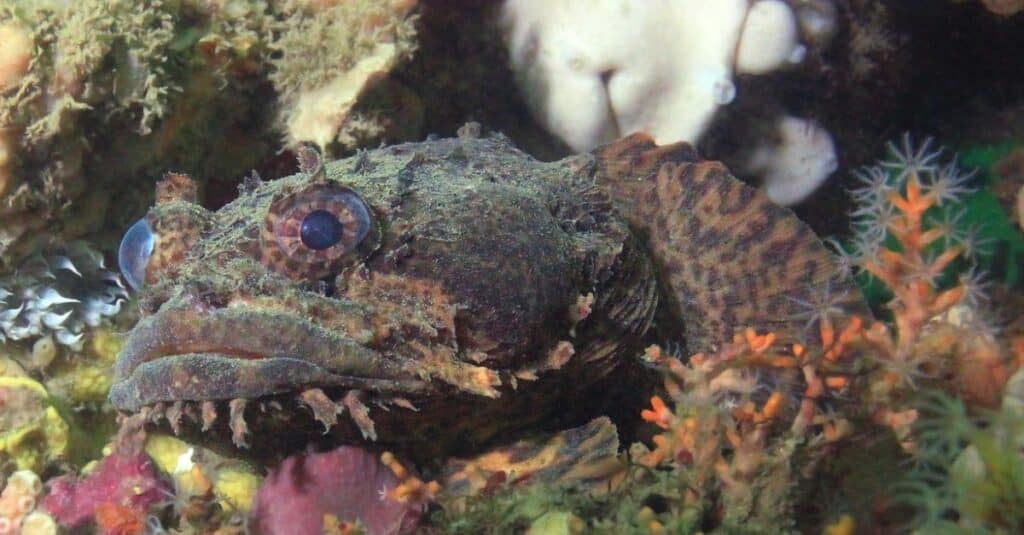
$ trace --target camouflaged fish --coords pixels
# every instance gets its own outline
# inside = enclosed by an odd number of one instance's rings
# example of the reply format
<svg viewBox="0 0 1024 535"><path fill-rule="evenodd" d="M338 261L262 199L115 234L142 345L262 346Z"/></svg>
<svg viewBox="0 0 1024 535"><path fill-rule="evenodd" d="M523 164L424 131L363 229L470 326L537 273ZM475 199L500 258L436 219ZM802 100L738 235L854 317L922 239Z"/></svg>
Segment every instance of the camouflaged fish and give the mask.
<svg viewBox="0 0 1024 535"><path fill-rule="evenodd" d="M536 162L501 136L480 137L469 124L454 138L390 146L324 165L314 150L300 150L300 173L273 181L247 180L237 200L212 213L195 203L195 185L183 175L170 175L159 187L156 206L125 235L120 256L125 276L140 290L143 318L130 333L115 367L110 399L118 410L167 418L173 428L201 429L251 447L291 440L373 441L421 457L467 452L528 429L578 426L616 395L643 396L635 391L621 392L627 368L643 350L654 328L684 336L689 351L704 350L731 338L736 328L755 327L797 340L808 322L800 306L826 287L835 297L832 306L863 307L856 289L837 277L828 250L794 215L736 179L720 163L701 161L686 143L657 147L647 135L636 134L586 154L551 163ZM568 442L602 439L614 451L614 433L594 423Z"/></svg>

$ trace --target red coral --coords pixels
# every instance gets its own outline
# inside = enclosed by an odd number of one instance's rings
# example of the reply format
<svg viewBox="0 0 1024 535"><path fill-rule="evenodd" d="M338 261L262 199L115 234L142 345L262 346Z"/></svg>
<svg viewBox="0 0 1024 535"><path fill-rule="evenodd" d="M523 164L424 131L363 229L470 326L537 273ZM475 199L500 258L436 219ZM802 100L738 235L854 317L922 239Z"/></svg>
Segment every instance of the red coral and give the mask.
<svg viewBox="0 0 1024 535"><path fill-rule="evenodd" d="M295 455L288 458L264 480L256 495L250 521L251 532L256 535L319 535L324 532L324 520L339 522L360 521L368 533L375 535L407 533L416 527L424 507L412 501L404 503L389 497L390 491L399 485L400 481L375 455L356 447L344 446L329 452Z"/></svg>
<svg viewBox="0 0 1024 535"><path fill-rule="evenodd" d="M144 518L154 506L166 502L168 497L172 495L171 486L159 478L153 465L145 453L121 454L115 452L102 459L95 470L85 477L64 476L54 479L50 484L50 490L41 504L62 526L73 529L84 527L96 519L98 513L106 511L134 512L137 518Z"/></svg>

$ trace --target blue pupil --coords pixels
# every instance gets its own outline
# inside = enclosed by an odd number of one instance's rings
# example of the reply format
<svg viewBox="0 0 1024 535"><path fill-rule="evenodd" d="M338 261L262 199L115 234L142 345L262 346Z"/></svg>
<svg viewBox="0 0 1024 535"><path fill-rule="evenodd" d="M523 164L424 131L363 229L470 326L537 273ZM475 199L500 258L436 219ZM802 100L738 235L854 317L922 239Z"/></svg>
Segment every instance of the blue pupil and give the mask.
<svg viewBox="0 0 1024 535"><path fill-rule="evenodd" d="M338 243L342 239L343 226L339 220L330 212L323 210L316 210L306 215L300 226L300 238L303 244L313 250L324 250Z"/></svg>

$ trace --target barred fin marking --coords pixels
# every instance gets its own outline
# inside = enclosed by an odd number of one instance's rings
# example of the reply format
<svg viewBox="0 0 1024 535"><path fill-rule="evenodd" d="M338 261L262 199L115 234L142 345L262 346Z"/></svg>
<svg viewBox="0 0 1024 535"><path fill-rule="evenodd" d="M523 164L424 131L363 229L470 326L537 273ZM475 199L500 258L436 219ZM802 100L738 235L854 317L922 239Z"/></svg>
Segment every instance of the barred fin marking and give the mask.
<svg viewBox="0 0 1024 535"><path fill-rule="evenodd" d="M469 459L450 461L443 470L441 481L447 492L457 496L471 495L488 491L496 483L524 481L563 485L577 485L598 489L604 486L616 475L621 472L622 465L618 459L619 442L616 428L607 417L599 417L584 425L539 439L518 441Z"/></svg>
<svg viewBox="0 0 1024 535"><path fill-rule="evenodd" d="M806 316L799 302L809 302L814 293L828 291L843 296L840 300L844 312L871 315L855 284L839 277L831 254L813 232L789 210L774 204L761 192L735 179L721 163L697 161L695 152L685 143L657 147L647 134L635 134L597 149L598 179L606 182L622 213L643 238L656 259L661 280L670 286L670 296L684 321L689 351L706 350L731 340L737 329L748 327L775 332L782 341L811 343L817 338L805 336Z"/></svg>

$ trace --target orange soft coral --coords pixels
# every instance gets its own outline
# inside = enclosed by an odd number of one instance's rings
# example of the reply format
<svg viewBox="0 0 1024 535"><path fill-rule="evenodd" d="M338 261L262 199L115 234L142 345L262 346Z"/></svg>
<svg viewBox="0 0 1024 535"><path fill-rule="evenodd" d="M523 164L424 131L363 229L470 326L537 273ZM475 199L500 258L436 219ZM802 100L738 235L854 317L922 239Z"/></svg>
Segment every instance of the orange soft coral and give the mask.
<svg viewBox="0 0 1024 535"><path fill-rule="evenodd" d="M974 254L984 246L975 228L962 229L958 216L949 206L971 191L966 185L973 176L958 169L954 158L947 164L940 164L941 149L932 149L929 140L915 146L906 135L900 145L890 144L890 159L857 175L863 186L851 192L856 202L854 251L843 251L849 269L864 272L881 281L893 296L887 305L892 314L892 329L882 323L871 325L862 334L873 358L880 366L870 388L882 421L891 420L889 412L904 401L895 399L925 382L963 397L971 405L992 406L998 401L1001 388L1016 365L1007 358L1007 351L980 321L979 303L984 300L983 276L974 266L961 273L954 284L942 283L955 265L973 265Z"/></svg>
<svg viewBox="0 0 1024 535"><path fill-rule="evenodd" d="M634 448L633 461L646 466L671 466L684 471L690 489L683 500L690 506L717 493L727 515L731 506L749 507L751 496L768 496L796 472L805 473L830 449L825 447L850 435L858 425L874 423L891 428L906 450L914 450L914 425L919 416L915 403L916 390L923 385L958 395L972 406L993 406L1017 363L991 333L957 318L953 307L975 307L983 297L978 273L972 268L950 285L939 284L954 263L969 263L979 245L970 232L959 232L952 223L937 224L929 218L933 208L953 201L968 190L965 184L971 175L938 163L941 151L930 150L927 142L915 148L907 136L900 147L890 145L894 158L859 175L865 186L852 192L861 207L855 212L857 235L854 250L845 254L848 273L865 272L881 281L893 295L887 306L892 315L892 326L839 311L828 288L807 305L811 312L808 327L817 326L812 343L784 345L772 334L748 330L714 353L693 355L687 362L667 356L659 347L647 348L644 360L664 367L667 399L656 395L640 417L664 430L653 438L652 449Z"/></svg>

